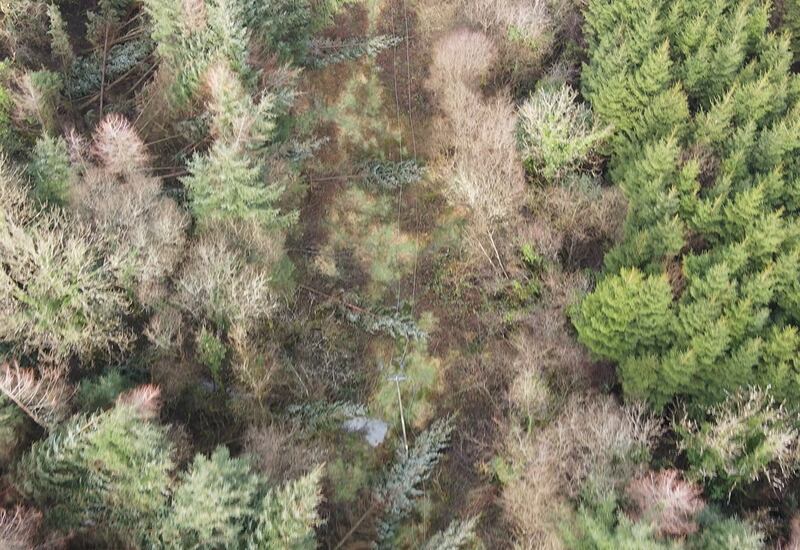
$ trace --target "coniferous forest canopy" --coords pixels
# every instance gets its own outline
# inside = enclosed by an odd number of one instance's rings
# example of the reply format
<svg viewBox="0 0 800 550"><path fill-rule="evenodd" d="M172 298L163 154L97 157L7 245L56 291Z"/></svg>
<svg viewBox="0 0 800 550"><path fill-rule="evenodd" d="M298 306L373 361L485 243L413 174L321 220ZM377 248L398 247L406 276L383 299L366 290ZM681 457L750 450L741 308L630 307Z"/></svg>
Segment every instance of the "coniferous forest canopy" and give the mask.
<svg viewBox="0 0 800 550"><path fill-rule="evenodd" d="M0 0L0 549L356 549L734 550L800 549L800 0Z"/></svg>

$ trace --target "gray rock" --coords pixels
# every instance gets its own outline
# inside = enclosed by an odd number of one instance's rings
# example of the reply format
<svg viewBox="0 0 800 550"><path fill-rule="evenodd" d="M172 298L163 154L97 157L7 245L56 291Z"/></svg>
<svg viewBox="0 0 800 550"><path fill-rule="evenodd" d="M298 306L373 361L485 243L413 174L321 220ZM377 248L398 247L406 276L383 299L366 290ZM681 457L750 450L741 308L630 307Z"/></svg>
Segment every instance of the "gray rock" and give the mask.
<svg viewBox="0 0 800 550"><path fill-rule="evenodd" d="M382 420L360 416L351 418L343 423L343 428L349 432L362 434L369 445L373 447L378 447L385 440L389 427L387 423Z"/></svg>

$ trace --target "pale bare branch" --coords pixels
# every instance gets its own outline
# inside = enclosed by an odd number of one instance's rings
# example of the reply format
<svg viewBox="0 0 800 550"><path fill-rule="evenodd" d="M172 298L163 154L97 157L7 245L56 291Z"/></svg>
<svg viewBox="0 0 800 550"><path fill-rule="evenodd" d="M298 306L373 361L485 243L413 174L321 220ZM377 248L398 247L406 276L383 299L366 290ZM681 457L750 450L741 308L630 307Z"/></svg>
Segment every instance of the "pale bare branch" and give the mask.
<svg viewBox="0 0 800 550"><path fill-rule="evenodd" d="M7 550L28 550L34 546L34 539L41 523L42 516L40 512L33 509L29 509L18 506L12 510L0 509L0 548Z"/></svg>
<svg viewBox="0 0 800 550"><path fill-rule="evenodd" d="M39 378L33 369L21 368L15 361L13 364L5 363L0 367L0 390L35 422L46 429L50 429L61 421L68 414L68 402L75 390L64 381L64 372L60 369L50 368L43 370Z"/></svg>
<svg viewBox="0 0 800 550"><path fill-rule="evenodd" d="M117 404L131 407L144 419L152 419L157 418L161 407L161 392L159 387L151 384L146 384L133 389L122 394L117 398Z"/></svg>

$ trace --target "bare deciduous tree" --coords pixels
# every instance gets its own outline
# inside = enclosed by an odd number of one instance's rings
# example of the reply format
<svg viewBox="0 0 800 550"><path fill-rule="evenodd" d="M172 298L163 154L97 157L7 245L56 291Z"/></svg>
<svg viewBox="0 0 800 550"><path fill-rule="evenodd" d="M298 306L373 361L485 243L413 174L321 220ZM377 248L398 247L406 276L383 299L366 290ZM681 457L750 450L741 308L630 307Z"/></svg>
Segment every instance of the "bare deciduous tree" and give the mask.
<svg viewBox="0 0 800 550"><path fill-rule="evenodd" d="M205 317L222 327L230 327L237 324L248 326L259 318L267 318L278 305L269 284L269 276L256 266L248 262L244 255L227 241L224 236L217 234L209 234L195 244L178 284L179 290L178 300L181 306L195 317Z"/></svg>
<svg viewBox="0 0 800 550"><path fill-rule="evenodd" d="M509 94L503 89L494 96L486 99L479 90L482 77L492 64L496 51L494 44L485 34L464 29L458 29L450 33L435 44L428 86L433 90L445 116L438 126L439 142L443 144L439 156L440 176L449 189L450 198L454 203L468 207L473 214L474 228L473 241L494 266L494 257L503 268L493 237L493 230L500 222L507 221L517 206L524 187L524 173L517 153L515 139L516 115Z"/></svg>
<svg viewBox="0 0 800 550"><path fill-rule="evenodd" d="M132 287L140 303L150 306L163 297L163 284L166 277L171 274L182 252L188 217L173 200L163 194L161 180L148 174L148 153L145 145L126 119L116 114L107 116L95 130L90 148L74 134L69 141L72 162L82 168L80 180L72 187L70 201L73 211L109 240L109 262L128 275L124 283Z"/></svg>
<svg viewBox="0 0 800 550"><path fill-rule="evenodd" d="M94 131L91 149L93 155L104 169L107 174L115 176L130 176L145 169L149 157L146 146L127 120L121 115L115 113L106 116Z"/></svg>
<svg viewBox="0 0 800 550"><path fill-rule="evenodd" d="M576 395L568 399L553 422L541 430L525 433L518 430L511 434L508 447L518 476L504 488L502 503L517 531L519 548L563 548L558 526L569 513L569 499L577 497L590 477L597 488L617 488L645 467L649 449L660 430L660 423L641 405L620 407L611 396L591 395Z"/></svg>

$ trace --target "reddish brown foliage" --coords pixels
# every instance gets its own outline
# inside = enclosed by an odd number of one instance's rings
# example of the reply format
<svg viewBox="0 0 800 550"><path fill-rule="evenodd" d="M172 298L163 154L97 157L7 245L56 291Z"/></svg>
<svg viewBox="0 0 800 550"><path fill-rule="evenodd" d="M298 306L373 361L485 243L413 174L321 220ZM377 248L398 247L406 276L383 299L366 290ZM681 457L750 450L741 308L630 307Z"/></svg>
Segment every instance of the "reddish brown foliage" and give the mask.
<svg viewBox="0 0 800 550"><path fill-rule="evenodd" d="M117 399L117 404L125 405L131 407L144 419L152 419L157 417L160 411L161 403L161 393L158 386L148 384L140 386L122 394Z"/></svg>
<svg viewBox="0 0 800 550"><path fill-rule="evenodd" d="M637 509L635 513L635 517L644 517L654 522L657 530L661 535L683 536L696 532L698 528L694 518L705 506L700 487L682 479L679 470L669 469L656 472L649 472L645 475L632 481L627 489L627 494L634 503Z"/></svg>

